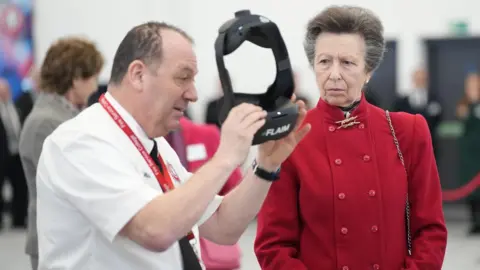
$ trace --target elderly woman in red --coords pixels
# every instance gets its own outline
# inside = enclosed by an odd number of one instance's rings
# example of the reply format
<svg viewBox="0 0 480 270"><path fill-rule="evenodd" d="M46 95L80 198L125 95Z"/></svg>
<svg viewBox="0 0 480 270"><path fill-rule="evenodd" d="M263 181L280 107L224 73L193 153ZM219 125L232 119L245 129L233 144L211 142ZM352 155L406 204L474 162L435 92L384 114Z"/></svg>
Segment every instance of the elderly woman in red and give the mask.
<svg viewBox="0 0 480 270"><path fill-rule="evenodd" d="M258 230L254 251L263 270L364 270L373 269L400 270L441 270L446 248L447 234L442 208L441 188L427 123L422 116L403 113L389 113L368 103L365 99L362 90L381 61L385 48L382 24L376 16L366 9L346 6L328 8L316 16L309 22L304 46L308 59L314 69L321 97L316 107L309 111L306 122L311 124L311 131L282 165L279 180L273 184L258 218Z"/></svg>

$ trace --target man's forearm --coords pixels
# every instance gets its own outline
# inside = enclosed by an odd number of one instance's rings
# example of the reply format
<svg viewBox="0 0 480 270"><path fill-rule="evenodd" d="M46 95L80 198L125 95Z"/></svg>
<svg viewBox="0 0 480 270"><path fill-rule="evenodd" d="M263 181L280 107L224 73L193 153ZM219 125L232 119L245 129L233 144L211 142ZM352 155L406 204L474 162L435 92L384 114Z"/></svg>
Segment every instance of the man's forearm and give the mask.
<svg viewBox="0 0 480 270"><path fill-rule="evenodd" d="M214 158L203 166L194 174L191 177L186 184L172 191L157 197L150 205L149 218L148 224L157 231L156 235L168 236L168 239L162 239L168 244L172 243L186 234L196 224L203 214L211 201L223 186L232 172L234 167L227 164L221 160Z"/></svg>
<svg viewBox="0 0 480 270"><path fill-rule="evenodd" d="M231 192L225 196L217 212L217 220L219 228L226 237L230 239L238 239L243 233L250 222L254 219L261 207L268 193L271 183L271 182L261 179L254 174L252 169L249 169L247 174L243 181Z"/></svg>

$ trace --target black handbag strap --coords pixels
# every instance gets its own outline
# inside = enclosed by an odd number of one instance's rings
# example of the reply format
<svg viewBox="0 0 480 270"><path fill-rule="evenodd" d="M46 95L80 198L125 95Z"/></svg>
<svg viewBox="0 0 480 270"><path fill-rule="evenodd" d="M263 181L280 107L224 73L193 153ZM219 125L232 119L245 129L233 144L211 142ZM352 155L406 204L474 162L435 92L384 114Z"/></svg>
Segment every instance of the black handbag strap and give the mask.
<svg viewBox="0 0 480 270"><path fill-rule="evenodd" d="M187 236L186 236L179 240L179 244L182 256L183 269L186 270L202 270L202 267L196 254L191 245Z"/></svg>
<svg viewBox="0 0 480 270"><path fill-rule="evenodd" d="M408 255L412 256L412 240L410 224L410 205L408 191L408 180L407 182L406 204L405 209L406 226L407 242L407 247ZM388 122L393 139L397 150L398 156L403 166L408 179L408 172L406 168L404 158L402 152L400 148L399 142L396 136L394 128L391 119L390 114L388 110L386 110L386 118Z"/></svg>

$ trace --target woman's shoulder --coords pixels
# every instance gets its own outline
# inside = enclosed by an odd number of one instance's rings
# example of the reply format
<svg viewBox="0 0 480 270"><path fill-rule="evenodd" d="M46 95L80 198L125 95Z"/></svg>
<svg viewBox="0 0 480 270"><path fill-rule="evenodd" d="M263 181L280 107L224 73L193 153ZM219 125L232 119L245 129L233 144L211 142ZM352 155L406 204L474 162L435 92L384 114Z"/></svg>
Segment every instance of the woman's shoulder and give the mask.
<svg viewBox="0 0 480 270"><path fill-rule="evenodd" d="M371 115L374 121L379 121L383 122L388 125L387 112L388 112L394 129L396 133L403 134L411 135L413 133L424 133L425 131L429 132L428 125L426 119L420 114L413 114L405 112L397 112L386 111L380 108L372 106Z"/></svg>
<svg viewBox="0 0 480 270"><path fill-rule="evenodd" d="M430 137L430 132L427 121L426 121L425 117L420 114L414 114L403 112L390 112L392 124L397 129L399 129L399 132L405 132L413 136L412 139L419 135L426 136Z"/></svg>
<svg viewBox="0 0 480 270"><path fill-rule="evenodd" d="M427 141L431 140L431 136L428 124L425 118L420 114L413 114L405 112L388 112L390 116L392 126L395 133L397 137L401 144L406 145L410 145L413 143L423 141ZM374 121L383 123L382 131L386 126L390 132L390 125L387 118L387 111L377 107L373 107L371 111L371 116Z"/></svg>

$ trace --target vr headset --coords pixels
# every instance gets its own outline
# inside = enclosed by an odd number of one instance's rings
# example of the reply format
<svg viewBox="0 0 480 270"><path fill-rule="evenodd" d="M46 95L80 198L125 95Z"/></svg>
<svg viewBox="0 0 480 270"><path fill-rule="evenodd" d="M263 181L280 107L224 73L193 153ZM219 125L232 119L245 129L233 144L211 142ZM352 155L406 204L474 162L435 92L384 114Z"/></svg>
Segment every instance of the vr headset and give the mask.
<svg viewBox="0 0 480 270"><path fill-rule="evenodd" d="M232 108L242 103L250 103L261 107L268 112L265 125L255 134L252 145L260 144L272 140L277 140L287 136L295 127L299 112L298 106L291 101L294 89L294 79L287 49L279 30L275 23L262 16L253 14L248 10L242 10L235 13L235 18L226 22L220 27L218 36L215 43L216 62L224 95L219 101L219 123L223 124ZM241 46L244 41L249 41L258 46L271 49L275 59L277 72L275 80L264 94L256 94L234 93L229 73L225 66L223 57L233 52Z"/></svg>

